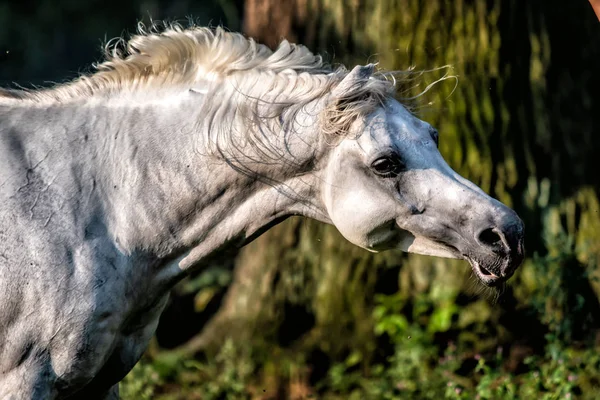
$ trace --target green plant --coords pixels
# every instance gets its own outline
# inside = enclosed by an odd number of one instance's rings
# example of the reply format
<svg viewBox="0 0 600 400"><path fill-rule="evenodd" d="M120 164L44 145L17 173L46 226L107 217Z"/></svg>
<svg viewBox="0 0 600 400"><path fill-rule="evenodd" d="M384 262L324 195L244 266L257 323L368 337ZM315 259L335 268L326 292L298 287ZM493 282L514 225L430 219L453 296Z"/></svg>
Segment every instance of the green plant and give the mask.
<svg viewBox="0 0 600 400"><path fill-rule="evenodd" d="M154 399L154 395L156 390L163 382L160 375L152 364L142 361L136 365L120 384L120 395L123 400L149 400Z"/></svg>

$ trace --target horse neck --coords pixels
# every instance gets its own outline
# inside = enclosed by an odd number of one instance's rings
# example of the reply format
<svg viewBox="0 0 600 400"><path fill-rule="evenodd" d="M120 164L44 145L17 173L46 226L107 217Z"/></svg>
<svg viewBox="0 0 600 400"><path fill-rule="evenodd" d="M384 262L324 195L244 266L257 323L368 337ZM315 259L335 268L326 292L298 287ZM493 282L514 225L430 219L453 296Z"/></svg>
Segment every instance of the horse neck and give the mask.
<svg viewBox="0 0 600 400"><path fill-rule="evenodd" d="M197 95L185 92L165 101L118 107L108 107L101 102L93 108L96 115L106 115L105 126L90 126L100 145L94 159L101 162L96 166L104 192L104 208L112 236L125 253L145 250L159 257L172 258L193 250L184 263L186 268L196 265L215 251L229 244L238 245L250 240L271 224L290 215L304 215L327 221L318 200L318 192L308 159L314 156L316 144L306 132L295 131L295 139L273 141L279 143L286 142L290 153L296 153L294 158L305 158L304 162L291 162L287 159L267 163L253 162L248 167L243 158L240 162L213 157L200 139L208 134L201 130L208 125L201 123L206 118ZM246 160L260 160L261 154L251 153ZM236 126L225 117L221 123L225 126ZM303 141L297 139L306 133ZM237 168L243 164L246 169Z"/></svg>

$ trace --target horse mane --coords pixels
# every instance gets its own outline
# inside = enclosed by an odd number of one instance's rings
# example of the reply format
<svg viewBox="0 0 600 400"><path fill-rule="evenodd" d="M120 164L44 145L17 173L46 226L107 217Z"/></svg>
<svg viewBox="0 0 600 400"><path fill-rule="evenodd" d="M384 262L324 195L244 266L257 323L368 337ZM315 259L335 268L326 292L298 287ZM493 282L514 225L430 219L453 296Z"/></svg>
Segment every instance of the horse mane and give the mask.
<svg viewBox="0 0 600 400"><path fill-rule="evenodd" d="M71 82L57 85L53 87L33 90L0 89L0 102L26 101L45 104L58 102L63 103L84 98L103 97L154 90L169 90L182 87L192 89L198 85L219 81L235 80L236 90L251 98L267 98L280 100L287 94L281 104L289 105L293 103L302 106L329 93L349 72L342 66L335 69L324 63L321 56L313 54L305 46L291 43L285 40L274 50L240 34L229 32L220 27L212 28L193 26L185 29L178 23L166 24L155 23L149 29L139 23L137 33L127 41L122 38L113 39L104 46L105 60L94 65L95 72L83 75ZM365 76L325 112L324 128L327 132L346 133L350 123L360 115L365 115L383 103L393 93L394 83L383 75Z"/></svg>
<svg viewBox="0 0 600 400"><path fill-rule="evenodd" d="M312 72L325 71L321 57L313 54L303 46L292 44L284 40L275 52L238 33L228 32L219 26L215 29L195 26L185 29L181 25L173 23L161 30L158 23L147 29L141 23L138 27L138 33L126 41L121 38L110 40L105 47L105 61L95 65L96 70L94 74L82 77L72 85L67 85L66 89L86 89L94 91L127 90L141 87L148 88L159 88L163 86L194 85L200 80L213 79L223 79L235 74L268 72L278 74L287 70Z"/></svg>
<svg viewBox="0 0 600 400"><path fill-rule="evenodd" d="M149 29L140 23L136 33L128 40L119 37L111 40L104 46L104 61L94 64L95 72L83 75L71 82L44 89L32 90L0 89L0 97L19 98L28 98L41 101L45 100L68 101L69 99L141 89L158 89L165 86L194 85L198 80L215 79L222 79L243 73L263 73L272 75L309 73L311 75L329 75L334 82L339 81L347 72L343 67L334 69L324 63L321 56L314 54L304 46L283 40L275 50L237 33L227 31L221 27L213 28L194 26L186 28L177 23L166 24L154 23Z"/></svg>

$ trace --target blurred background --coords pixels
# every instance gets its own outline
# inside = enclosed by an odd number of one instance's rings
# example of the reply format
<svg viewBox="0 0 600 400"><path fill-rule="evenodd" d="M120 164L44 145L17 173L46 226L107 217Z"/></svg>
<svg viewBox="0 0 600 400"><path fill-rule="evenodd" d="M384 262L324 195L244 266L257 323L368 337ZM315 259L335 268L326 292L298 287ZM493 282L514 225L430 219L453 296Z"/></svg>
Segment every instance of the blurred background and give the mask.
<svg viewBox="0 0 600 400"><path fill-rule="evenodd" d="M332 63L356 64L379 61L381 69L429 69L449 65L459 80L440 83L425 96L416 114L440 129L440 150L453 168L517 211L526 223L528 258L499 297L481 291L465 262L394 253L372 254L349 245L332 227L301 219L287 220L236 254L231 254L177 285L146 355L120 386L123 399L474 399L541 399L598 398L600 391L600 203L600 24L587 0L195 0L0 0L0 85L7 87L42 85L69 80L91 70L91 63L101 60L101 45L108 39L134 32L138 21L194 19L197 24L223 25L274 46L284 37L306 45ZM416 92L441 76L447 69L422 74Z"/></svg>

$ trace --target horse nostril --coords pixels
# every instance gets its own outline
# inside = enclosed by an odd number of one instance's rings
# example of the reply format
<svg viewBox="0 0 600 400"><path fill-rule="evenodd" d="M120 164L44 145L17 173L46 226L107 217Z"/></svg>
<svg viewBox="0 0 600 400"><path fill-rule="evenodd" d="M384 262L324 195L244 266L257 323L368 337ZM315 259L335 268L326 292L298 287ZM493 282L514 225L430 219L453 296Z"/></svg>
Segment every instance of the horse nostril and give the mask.
<svg viewBox="0 0 600 400"><path fill-rule="evenodd" d="M489 228L484 230L479 234L478 239L481 243L487 245L491 247L497 247L502 245L502 239L499 234L495 232L493 228Z"/></svg>

